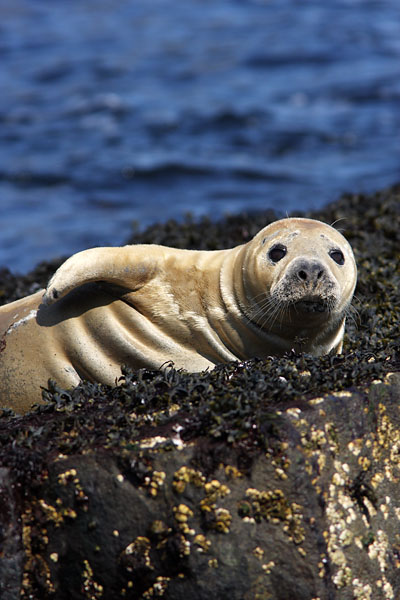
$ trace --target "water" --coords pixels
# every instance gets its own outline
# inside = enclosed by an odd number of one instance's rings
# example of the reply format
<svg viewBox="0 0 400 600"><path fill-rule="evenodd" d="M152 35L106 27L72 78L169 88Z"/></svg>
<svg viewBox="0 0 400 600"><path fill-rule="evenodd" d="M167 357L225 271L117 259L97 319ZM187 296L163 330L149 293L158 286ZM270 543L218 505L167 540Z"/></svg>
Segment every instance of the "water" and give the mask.
<svg viewBox="0 0 400 600"><path fill-rule="evenodd" d="M345 192L372 191L400 180L400 5L398 0L332 0L328 2L287 0L70 0L61 3L46 0L0 0L0 264L23 273L42 260L73 252L92 245L122 244L129 234L133 219L143 225L185 215L187 211L219 217L226 213L274 207L283 213L320 206Z"/></svg>

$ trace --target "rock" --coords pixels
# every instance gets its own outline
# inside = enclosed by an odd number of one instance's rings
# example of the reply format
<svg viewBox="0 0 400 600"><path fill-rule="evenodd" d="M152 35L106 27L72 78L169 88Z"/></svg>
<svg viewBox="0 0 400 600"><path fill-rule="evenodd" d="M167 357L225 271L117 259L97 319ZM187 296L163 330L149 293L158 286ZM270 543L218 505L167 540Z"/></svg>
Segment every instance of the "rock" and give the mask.
<svg viewBox="0 0 400 600"><path fill-rule="evenodd" d="M398 395L400 376L395 374L361 392L340 392L305 402L303 406L280 410L259 443L243 445L200 436L182 441L176 425L157 425L154 433L144 424L144 432L129 439L124 435L115 443L94 437L88 442L76 447L76 436L86 437L88 431L80 426L81 415L59 408L57 434L46 413L16 419L11 435L25 448L37 446L36 468L30 470L31 481L23 482L25 456L23 452L1 471L3 508L3 551L0 559L2 598L17 598L22 581L22 598L92 599L145 598L262 598L308 600L312 598L395 598L400 585L400 541L398 536L400 459L400 417ZM174 416L175 423L187 418L178 411ZM47 441L49 451L40 445Z"/></svg>
<svg viewBox="0 0 400 600"><path fill-rule="evenodd" d="M12 600L17 597L21 586L21 578L23 571L25 557L20 516L21 505L18 501L15 482L13 475L9 468L0 468L0 583L0 597L4 600Z"/></svg>
<svg viewBox="0 0 400 600"><path fill-rule="evenodd" d="M399 238L399 189L395 188L370 197L349 196L314 216L329 222L347 215L347 236L355 248L359 266L358 313L349 323L344 355L317 358L305 355L227 364L203 374L186 374L169 368L164 373L123 369L120 383L113 388L85 382L69 393L50 382L44 396L49 402L20 417L4 411L0 418L0 598L7 600L22 598L38 600L188 598L303 600L396 599L400 585L400 487L400 352L398 332L400 313L398 258ZM232 243L260 225L256 215L232 222ZM46 269L42 266L40 277L18 278L18 294L35 285ZM14 293L10 274L3 272L4 279L5 300ZM157 242L167 243L158 229Z"/></svg>

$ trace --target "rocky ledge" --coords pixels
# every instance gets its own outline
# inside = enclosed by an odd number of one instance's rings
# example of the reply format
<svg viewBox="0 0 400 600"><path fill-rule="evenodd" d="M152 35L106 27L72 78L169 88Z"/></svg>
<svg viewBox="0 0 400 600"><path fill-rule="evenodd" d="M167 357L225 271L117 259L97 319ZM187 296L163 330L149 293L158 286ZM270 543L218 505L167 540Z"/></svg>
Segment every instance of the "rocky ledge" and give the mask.
<svg viewBox="0 0 400 600"><path fill-rule="evenodd" d="M73 391L61 390L51 383L43 393L47 402L21 417L4 410L0 417L0 596L2 600L29 599L200 599L258 600L396 599L400 591L400 336L400 186L370 196L350 195L310 216L338 225L353 246L360 273L353 310L349 315L344 354L315 359L305 354L228 364L202 374L186 374L169 368L164 372L132 371L123 366L119 385L113 388L84 382ZM224 222L169 222L134 234L130 242L151 242L190 248L226 248L246 241L275 216L270 213L226 218ZM7 302L42 288L60 261L43 264L26 277L16 277L5 269L0 272L0 301Z"/></svg>

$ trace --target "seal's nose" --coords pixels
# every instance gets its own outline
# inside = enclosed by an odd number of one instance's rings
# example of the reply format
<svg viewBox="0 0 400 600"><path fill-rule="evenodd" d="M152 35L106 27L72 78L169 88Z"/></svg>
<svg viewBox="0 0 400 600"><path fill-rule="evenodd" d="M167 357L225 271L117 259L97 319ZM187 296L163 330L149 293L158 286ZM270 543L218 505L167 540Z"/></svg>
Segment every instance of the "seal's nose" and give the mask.
<svg viewBox="0 0 400 600"><path fill-rule="evenodd" d="M318 261L314 260L303 260L299 263L297 263L296 268L296 274L299 279L304 282L311 284L315 284L321 279L325 272L325 268L323 264Z"/></svg>

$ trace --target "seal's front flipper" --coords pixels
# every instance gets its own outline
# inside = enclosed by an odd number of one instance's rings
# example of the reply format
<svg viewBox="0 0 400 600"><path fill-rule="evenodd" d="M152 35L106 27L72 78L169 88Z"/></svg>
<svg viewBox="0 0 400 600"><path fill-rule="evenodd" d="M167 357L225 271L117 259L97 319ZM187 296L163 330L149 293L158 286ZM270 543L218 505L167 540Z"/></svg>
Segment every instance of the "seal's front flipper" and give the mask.
<svg viewBox="0 0 400 600"><path fill-rule="evenodd" d="M151 261L151 256L144 256L142 246L110 247L102 247L85 250L74 255L62 264L50 280L43 298L43 304L48 305L52 304L77 287L89 282L104 281L132 290L137 290L151 278L155 270L154 261Z"/></svg>

